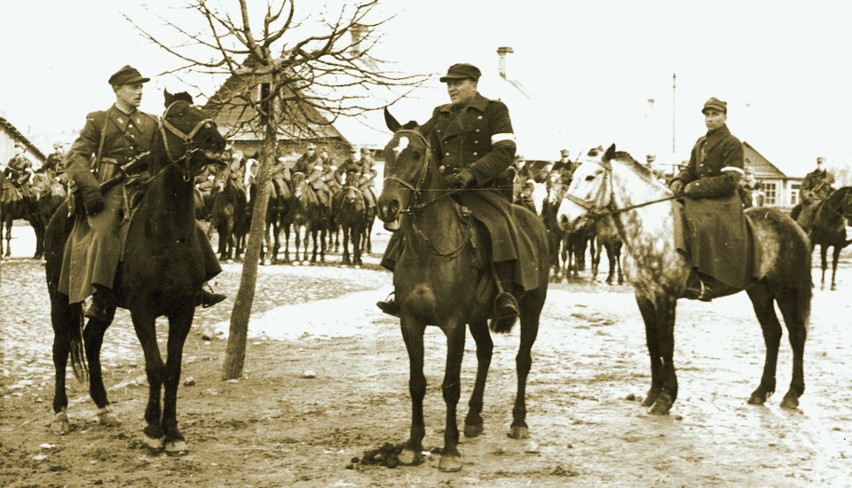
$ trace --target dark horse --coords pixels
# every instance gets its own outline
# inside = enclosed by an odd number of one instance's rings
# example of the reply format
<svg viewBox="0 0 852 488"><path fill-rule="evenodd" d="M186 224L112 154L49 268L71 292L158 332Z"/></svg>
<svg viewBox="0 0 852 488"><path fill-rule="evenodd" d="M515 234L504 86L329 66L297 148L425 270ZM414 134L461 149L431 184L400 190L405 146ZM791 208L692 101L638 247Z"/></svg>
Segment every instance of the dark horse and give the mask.
<svg viewBox="0 0 852 488"><path fill-rule="evenodd" d="M650 171L624 152L616 152L613 144L603 156L583 162L576 171L558 216L560 223L567 227L590 214L611 215L633 265L627 269L645 325L647 345L651 362L651 387L643 403L652 414L666 414L676 400L678 387L673 358L676 302L686 288L690 270L689 263L675 248L675 219L681 216L670 191L655 180ZM756 273L758 278L746 288L763 331L766 348L765 364L760 383L747 402L762 405L775 390L777 358L782 329L774 309L776 303L786 323L793 352L793 372L790 387L781 404L784 408L796 408L804 389L803 353L811 307L812 287L810 269L810 248L805 234L790 217L774 208L751 208L745 213L754 228L755 242L761 249L762 258ZM732 288L729 294L740 291Z"/></svg>
<svg viewBox="0 0 852 488"><path fill-rule="evenodd" d="M852 241L847 239L846 230L848 222L845 215L847 200L852 193L852 187L844 186L832 192L826 199L819 203L808 233L812 251L816 245L820 245L821 265L821 289L825 288L825 276L827 268L827 251L829 247L833 247L831 280L830 289L836 291L836 274L839 257L842 249L849 245Z"/></svg>
<svg viewBox="0 0 852 488"><path fill-rule="evenodd" d="M50 173L38 172L32 176L32 199L28 207L29 220L35 231L36 239L36 249L34 258L39 259L43 257L44 251L44 236L46 227L52 215L66 200L67 193L64 184L59 181Z"/></svg>
<svg viewBox="0 0 852 488"><path fill-rule="evenodd" d="M295 252L295 262L300 261L300 246L303 251L301 255L304 263L308 260L308 251L309 241L313 239L313 248L310 262L316 262L318 250L320 254L320 259L323 263L325 259L326 244L325 240L327 219L322 215L322 210L316 193L310 186L304 173L298 172L292 176L292 194L289 202L292 210L292 228L294 232ZM302 243L302 228L304 228L304 247ZM285 229L285 235L289 242L289 237L287 233L289 229Z"/></svg>
<svg viewBox="0 0 852 488"><path fill-rule="evenodd" d="M239 258L238 238L240 230L244 225L246 206L245 196L241 194L239 190L231 177L229 168L225 168L220 173L215 184L212 197L212 203L210 223L207 233L209 239L215 229L218 234L218 251L222 261Z"/></svg>
<svg viewBox="0 0 852 488"><path fill-rule="evenodd" d="M128 225L124 257L119 267L116 283L120 306L129 310L136 332L144 351L149 394L145 416L144 442L150 447L176 453L186 450L185 440L178 428L176 417L177 390L180 380L183 347L194 317L196 294L204 279L205 269L198 236L193 197L193 175L200 167L220 158L226 142L212 121L196 106L165 92L166 108L152 142L148 168L153 175L146 192ZM81 380L89 373L90 395L99 409L98 415L102 424L114 424L103 382L99 356L104 334L112 321L89 320L84 329L81 303L69 304L68 297L57 291L64 246L73 224L65 208L59 208L48 225L45 240L47 281L51 304L51 316L54 332L53 356L56 374L53 429L61 433L69 431L65 385L66 366L70 352L75 374ZM167 362L163 362L157 342L155 319L164 315L168 317ZM165 401L161 408L161 391L165 384ZM84 347L86 360L81 356Z"/></svg>
<svg viewBox="0 0 852 488"><path fill-rule="evenodd" d="M361 255L366 233L367 219L373 217L373 213L368 211L364 195L358 184L356 173L350 173L353 182L348 175L346 185L335 194L333 208L335 222L341 226L343 234L343 250L341 264L352 264L359 266L363 264ZM352 247L351 259L349 249L350 239Z"/></svg>
<svg viewBox="0 0 852 488"><path fill-rule="evenodd" d="M397 262L393 276L397 300L401 308L400 324L410 361L409 389L412 401L412 420L409 437L399 457L401 463L411 465L420 462L424 434L423 401L426 391L426 379L424 375L424 332L427 325L438 325L447 336L447 358L442 390L447 409L444 444L439 466L442 471L458 471L462 464L457 445L459 438L456 411L460 395L460 375L467 323L476 343L478 368L464 431L469 438L482 433L483 394L493 346L487 322L493 315L492 304L496 290L489 272L480 271L471 238L475 228L470 216L465 216L445 185L436 165L430 156L430 147L425 137L415 129L417 123L411 122L402 127L386 110L385 115L388 127L396 133L385 148L384 186L378 201L378 217L385 222L394 222L403 214L401 228L403 249ZM521 338L517 359L518 390L514 406L510 437L527 438L525 394L527 376L531 365L530 352L538 331L540 313L545 300L547 288L547 244L544 226L535 214L519 207L514 207L518 228L527 233L537 249L540 288L516 295L520 304Z"/></svg>

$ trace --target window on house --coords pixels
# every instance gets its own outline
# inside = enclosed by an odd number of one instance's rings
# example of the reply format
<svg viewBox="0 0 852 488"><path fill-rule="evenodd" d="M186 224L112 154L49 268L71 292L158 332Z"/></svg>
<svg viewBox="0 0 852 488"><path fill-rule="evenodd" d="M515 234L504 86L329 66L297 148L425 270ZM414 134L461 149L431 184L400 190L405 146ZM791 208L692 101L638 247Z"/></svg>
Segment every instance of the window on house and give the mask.
<svg viewBox="0 0 852 488"><path fill-rule="evenodd" d="M799 183L792 183L790 189L790 205L796 206L799 202L800 186L802 185Z"/></svg>
<svg viewBox="0 0 852 488"><path fill-rule="evenodd" d="M763 182L763 188L765 195L765 206L774 206L778 204L777 197L777 183L773 182Z"/></svg>

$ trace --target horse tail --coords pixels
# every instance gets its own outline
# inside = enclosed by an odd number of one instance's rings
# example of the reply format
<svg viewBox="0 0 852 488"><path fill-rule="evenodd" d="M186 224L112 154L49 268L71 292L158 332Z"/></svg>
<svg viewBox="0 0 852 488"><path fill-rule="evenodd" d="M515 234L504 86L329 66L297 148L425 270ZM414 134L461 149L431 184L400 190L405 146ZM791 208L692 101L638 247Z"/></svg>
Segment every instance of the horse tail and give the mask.
<svg viewBox="0 0 852 488"><path fill-rule="evenodd" d="M82 383L87 383L89 379L89 371L85 356L83 337L83 317L80 309L74 313L76 323L72 325L68 335L70 358L75 378Z"/></svg>

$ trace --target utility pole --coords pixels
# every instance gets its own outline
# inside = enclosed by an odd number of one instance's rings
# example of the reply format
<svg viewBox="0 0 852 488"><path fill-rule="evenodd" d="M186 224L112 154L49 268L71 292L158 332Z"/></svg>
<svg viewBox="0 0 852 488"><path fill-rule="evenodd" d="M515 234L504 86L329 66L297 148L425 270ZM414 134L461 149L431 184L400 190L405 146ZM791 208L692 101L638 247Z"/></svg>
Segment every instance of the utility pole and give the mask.
<svg viewBox="0 0 852 488"><path fill-rule="evenodd" d="M672 78L672 153L675 154L676 152L676 73L673 73Z"/></svg>

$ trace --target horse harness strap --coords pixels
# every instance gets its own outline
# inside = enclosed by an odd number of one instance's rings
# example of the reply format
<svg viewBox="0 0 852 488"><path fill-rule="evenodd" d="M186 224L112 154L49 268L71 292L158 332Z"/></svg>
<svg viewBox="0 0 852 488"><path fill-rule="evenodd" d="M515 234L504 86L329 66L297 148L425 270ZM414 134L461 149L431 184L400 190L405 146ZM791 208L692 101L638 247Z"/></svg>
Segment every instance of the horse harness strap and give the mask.
<svg viewBox="0 0 852 488"><path fill-rule="evenodd" d="M166 129L171 133L181 139L183 142L188 144L193 142L193 139L202 128L207 127L215 122L210 118L201 119L188 133L185 133L170 123L167 119L168 114L170 110L177 102L173 102L166 109L160 120L159 128L161 133L166 154L169 160L174 163L181 159L185 161L187 165L187 171L189 164L189 159L188 155L197 149L187 149L183 156L177 160L173 158L169 147ZM183 178L192 178L188 170Z"/></svg>

